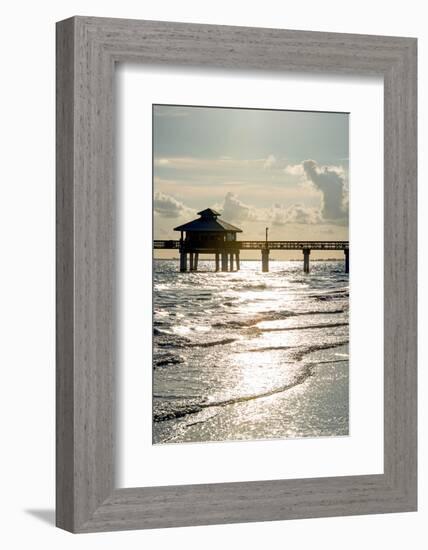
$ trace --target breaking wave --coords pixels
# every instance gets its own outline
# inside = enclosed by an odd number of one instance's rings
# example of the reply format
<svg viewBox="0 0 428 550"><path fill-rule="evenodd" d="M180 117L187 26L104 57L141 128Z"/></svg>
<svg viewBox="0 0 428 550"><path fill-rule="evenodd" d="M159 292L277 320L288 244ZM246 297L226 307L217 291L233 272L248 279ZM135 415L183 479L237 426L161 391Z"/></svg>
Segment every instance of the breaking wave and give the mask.
<svg viewBox="0 0 428 550"><path fill-rule="evenodd" d="M312 373L314 365L307 365L297 377L291 382L264 392L254 394L238 396L216 401L206 401L190 403L172 403L164 402L158 411L155 403L153 417L154 422L160 422L180 418L188 415L197 413L207 408L220 407L241 403L270 396L275 394L284 392L304 382Z"/></svg>

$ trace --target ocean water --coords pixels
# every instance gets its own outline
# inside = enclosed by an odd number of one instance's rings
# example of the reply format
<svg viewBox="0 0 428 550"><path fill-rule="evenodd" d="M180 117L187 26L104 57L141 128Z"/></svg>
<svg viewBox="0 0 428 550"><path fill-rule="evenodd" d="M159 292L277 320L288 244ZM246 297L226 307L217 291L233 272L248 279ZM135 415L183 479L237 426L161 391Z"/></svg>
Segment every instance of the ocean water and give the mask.
<svg viewBox="0 0 428 550"><path fill-rule="evenodd" d="M213 272L213 262L200 260L198 273L178 273L178 261L154 260L153 425L153 444L167 443L270 439L301 437L342 436L349 434L349 328L348 323L349 295L348 276L344 271L343 262L311 261L311 274L302 273L302 261L270 261L270 273L261 273L261 261L241 261L241 271L229 273Z"/></svg>

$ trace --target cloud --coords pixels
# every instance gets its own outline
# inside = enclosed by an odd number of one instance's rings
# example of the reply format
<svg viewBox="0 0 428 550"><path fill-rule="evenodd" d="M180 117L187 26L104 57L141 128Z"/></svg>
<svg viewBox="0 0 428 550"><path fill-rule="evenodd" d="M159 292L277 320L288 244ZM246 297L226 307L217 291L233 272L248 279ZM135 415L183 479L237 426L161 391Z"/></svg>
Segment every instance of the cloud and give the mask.
<svg viewBox="0 0 428 550"><path fill-rule="evenodd" d="M278 226L282 226L288 224L323 224L323 219L320 210L316 208L304 206L303 204L297 203L287 207L277 203L270 208L259 208L245 204L240 200L236 194L229 192L225 196L223 205L215 205L217 209L222 210L222 216L226 221L245 222L260 222L269 223Z"/></svg>
<svg viewBox="0 0 428 550"><path fill-rule="evenodd" d="M264 160L263 167L266 169L272 168L276 163L277 162L275 156L271 154Z"/></svg>
<svg viewBox="0 0 428 550"><path fill-rule="evenodd" d="M348 191L343 168L334 166L319 166L315 160L305 160L302 164L306 177L322 195L321 212L324 220L334 223L343 223L347 220L348 212Z"/></svg>
<svg viewBox="0 0 428 550"><path fill-rule="evenodd" d="M294 204L286 208L276 203L270 211L271 224L278 226L282 226L288 224L319 224L323 223L323 219L319 209L311 207L307 207L301 204Z"/></svg>
<svg viewBox="0 0 428 550"><path fill-rule="evenodd" d="M284 161L276 158L272 153L266 157L249 159L243 158L235 158L225 155L207 158L199 157L183 156L171 157L167 158L161 157L155 157L154 162L155 167L159 167L166 166L170 169L186 171L196 171L205 172L222 170L220 171L240 170L247 169L252 171L257 170L262 174L264 170L268 169L282 171L284 167Z"/></svg>
<svg viewBox="0 0 428 550"><path fill-rule="evenodd" d="M155 213L156 213L163 217L168 218L177 218L184 215L189 215L193 213L193 211L170 195L167 195L161 192L155 192L153 204Z"/></svg>
<svg viewBox="0 0 428 550"><path fill-rule="evenodd" d="M295 165L288 165L284 168L284 172L287 174L295 176L303 176L305 172L302 164L297 164Z"/></svg>
<svg viewBox="0 0 428 550"><path fill-rule="evenodd" d="M259 164L265 161L265 159L252 161L245 159L235 159L228 156L223 156L216 158L204 158L180 156L182 157L173 157L165 158L155 157L154 162L155 167L166 166L171 169L189 172L190 171L207 172L222 169L220 170L240 169L247 167L251 164L259 163Z"/></svg>
<svg viewBox="0 0 428 550"><path fill-rule="evenodd" d="M166 166L170 165L170 163L169 159L165 158L155 158L154 161L154 165L157 166Z"/></svg>
<svg viewBox="0 0 428 550"><path fill-rule="evenodd" d="M255 208L245 204L232 192L228 192L225 197L224 202L222 208L222 215L225 220L238 221L256 221L258 218Z"/></svg>
<svg viewBox="0 0 428 550"><path fill-rule="evenodd" d="M286 165L284 160L270 154L264 157L252 160L225 156L208 159L192 157L155 158L155 188L160 189L155 195L154 207L156 214L165 218L189 217L195 213L175 197L180 196L191 197L192 205L200 203L202 208L210 205L222 212L223 218L231 223L260 222L281 226L286 224L327 225L346 226L348 218L348 184L347 171L341 166L319 164L313 160L305 160L299 163ZM250 202L243 202L240 198L244 196L246 201L251 197ZM282 203L274 205L275 200Z"/></svg>

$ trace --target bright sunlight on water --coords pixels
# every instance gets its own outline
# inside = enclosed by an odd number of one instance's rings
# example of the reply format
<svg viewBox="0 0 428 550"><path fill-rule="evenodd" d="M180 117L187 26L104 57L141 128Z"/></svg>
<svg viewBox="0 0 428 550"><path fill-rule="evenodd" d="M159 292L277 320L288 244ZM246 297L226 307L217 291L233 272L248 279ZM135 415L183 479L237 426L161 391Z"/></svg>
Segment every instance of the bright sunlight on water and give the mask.
<svg viewBox="0 0 428 550"><path fill-rule="evenodd" d="M155 260L154 269L153 434L153 443L165 443L332 436L348 435L348 309L349 299L348 278L341 261L312 261L310 275L303 274L301 261L270 261L270 273L261 273L259 261L241 261L241 271L232 273L213 272L213 262L199 261L199 272L179 273L177 261Z"/></svg>

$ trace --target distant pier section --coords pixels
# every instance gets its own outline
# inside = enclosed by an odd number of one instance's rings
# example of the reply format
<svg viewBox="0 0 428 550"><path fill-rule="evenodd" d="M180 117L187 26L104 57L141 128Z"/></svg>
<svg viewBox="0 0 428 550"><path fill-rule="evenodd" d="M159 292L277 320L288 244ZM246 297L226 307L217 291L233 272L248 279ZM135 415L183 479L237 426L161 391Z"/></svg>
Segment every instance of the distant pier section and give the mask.
<svg viewBox="0 0 428 550"><path fill-rule="evenodd" d="M206 254L215 255L215 270L226 272L240 269L240 250L261 250L262 272L269 272L269 256L270 250L301 250L303 254L303 271L308 274L310 270L310 254L312 250L327 251L340 250L344 252L344 271L349 274L349 241L269 241L268 239L252 241L237 240L237 234L243 232L240 228L220 219L220 213L208 208L198 213L199 218L173 229L180 232L180 240L154 240L154 249L175 249L180 251L180 272L198 271L199 254Z"/></svg>

